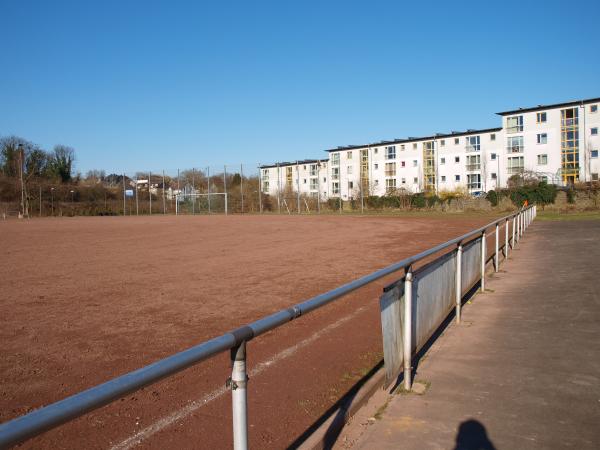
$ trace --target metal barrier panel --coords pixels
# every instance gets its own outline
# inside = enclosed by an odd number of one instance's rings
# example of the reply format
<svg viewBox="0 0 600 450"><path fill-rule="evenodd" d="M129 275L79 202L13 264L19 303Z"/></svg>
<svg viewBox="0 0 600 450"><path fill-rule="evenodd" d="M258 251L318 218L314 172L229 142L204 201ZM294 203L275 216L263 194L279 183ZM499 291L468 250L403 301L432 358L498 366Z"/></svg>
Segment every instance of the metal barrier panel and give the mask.
<svg viewBox="0 0 600 450"><path fill-rule="evenodd" d="M412 314L413 318L412 341L413 352L416 353L427 341L455 306L455 300L454 295L456 287L456 251L446 254L414 272Z"/></svg>
<svg viewBox="0 0 600 450"><path fill-rule="evenodd" d="M462 290L462 295L469 291L481 278L481 237L480 237L463 246L461 278Z"/></svg>
<svg viewBox="0 0 600 450"><path fill-rule="evenodd" d="M398 376L402 368L403 360L403 335L402 330L404 326L404 278L385 288L384 293L380 298L381 321L383 342L383 349L386 375L385 380L385 387L389 386Z"/></svg>

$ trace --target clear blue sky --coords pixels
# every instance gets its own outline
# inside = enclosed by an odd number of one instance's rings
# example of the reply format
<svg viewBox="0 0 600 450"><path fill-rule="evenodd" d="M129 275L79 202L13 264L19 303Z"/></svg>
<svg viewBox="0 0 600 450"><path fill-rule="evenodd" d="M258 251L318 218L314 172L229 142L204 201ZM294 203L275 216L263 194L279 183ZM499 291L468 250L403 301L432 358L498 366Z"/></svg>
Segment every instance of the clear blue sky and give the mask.
<svg viewBox="0 0 600 450"><path fill-rule="evenodd" d="M255 2L52 1L0 0L2 31L0 42L0 135L18 134L48 149L57 143L74 146L77 156L76 169L83 172L93 168L117 171L172 169L212 164L259 163L324 156L323 148L471 128L496 127L501 123L495 112L511 108L600 96L600 1L480 1L467 2L293 1Z"/></svg>

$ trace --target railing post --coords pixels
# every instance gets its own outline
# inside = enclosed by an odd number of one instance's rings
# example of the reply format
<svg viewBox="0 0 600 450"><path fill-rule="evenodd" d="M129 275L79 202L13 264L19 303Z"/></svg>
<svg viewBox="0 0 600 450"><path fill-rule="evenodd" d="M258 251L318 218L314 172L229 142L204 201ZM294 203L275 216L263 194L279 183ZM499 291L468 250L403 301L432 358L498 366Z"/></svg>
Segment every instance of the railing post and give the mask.
<svg viewBox="0 0 600 450"><path fill-rule="evenodd" d="M517 217L513 216L512 225L512 243L511 248L513 248L514 250L515 244L515 232L516 222L516 218Z"/></svg>
<svg viewBox="0 0 600 450"><path fill-rule="evenodd" d="M485 276L486 254L486 232L485 229L482 233L481 242L481 283L480 287L482 292L486 291L485 290Z"/></svg>
<svg viewBox="0 0 600 450"><path fill-rule="evenodd" d="M411 387L412 365L411 367L412 357L412 283L413 279L412 268L410 265L406 270L404 289L404 333L403 346L404 374L404 387L406 391L410 391Z"/></svg>
<svg viewBox="0 0 600 450"><path fill-rule="evenodd" d="M509 223L509 219L506 219L505 224L505 237L504 254L505 260L508 259L509 245L509 238L508 231Z"/></svg>
<svg viewBox="0 0 600 450"><path fill-rule="evenodd" d="M246 344L244 340L240 345L231 349L232 374L228 384L232 392L232 406L234 450L247 450L248 446L247 398L247 381L248 381L246 369Z"/></svg>
<svg viewBox="0 0 600 450"><path fill-rule="evenodd" d="M499 272L499 225L500 224L496 223L495 232L495 272Z"/></svg>
<svg viewBox="0 0 600 450"><path fill-rule="evenodd" d="M456 272L456 299L455 297L456 305L456 320L459 324L461 320L461 314L462 292L462 258L463 248L460 242L457 249Z"/></svg>

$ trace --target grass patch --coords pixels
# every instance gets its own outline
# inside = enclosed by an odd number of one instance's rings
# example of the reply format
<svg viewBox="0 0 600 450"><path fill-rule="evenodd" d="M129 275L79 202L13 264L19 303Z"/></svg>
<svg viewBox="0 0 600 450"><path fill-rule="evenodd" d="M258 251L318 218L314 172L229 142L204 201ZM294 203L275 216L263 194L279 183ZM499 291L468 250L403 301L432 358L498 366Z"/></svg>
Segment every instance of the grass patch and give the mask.
<svg viewBox="0 0 600 450"><path fill-rule="evenodd" d="M388 398L384 404L378 408L374 415L374 418L377 420L381 420L385 411L389 405L390 400L389 396Z"/></svg>
<svg viewBox="0 0 600 450"><path fill-rule="evenodd" d="M565 221L588 220L600 220L600 211L585 211L567 212L545 211L539 211L537 215L535 220L546 221Z"/></svg>

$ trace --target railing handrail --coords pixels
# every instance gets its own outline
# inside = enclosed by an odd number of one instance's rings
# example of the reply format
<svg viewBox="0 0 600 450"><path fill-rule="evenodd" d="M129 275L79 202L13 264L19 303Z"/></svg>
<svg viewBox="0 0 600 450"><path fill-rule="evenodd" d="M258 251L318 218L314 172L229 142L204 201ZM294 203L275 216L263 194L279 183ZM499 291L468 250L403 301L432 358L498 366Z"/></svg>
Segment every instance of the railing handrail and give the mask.
<svg viewBox="0 0 600 450"><path fill-rule="evenodd" d="M233 349L241 344L330 303L335 300L384 277L411 266L415 263L450 247L464 242L493 226L511 219L534 206L531 205L487 224L481 227L383 268L293 306L270 315L185 350L56 402L4 423L0 425L0 448L11 446L33 437L108 404L124 396L179 372L225 351Z"/></svg>

